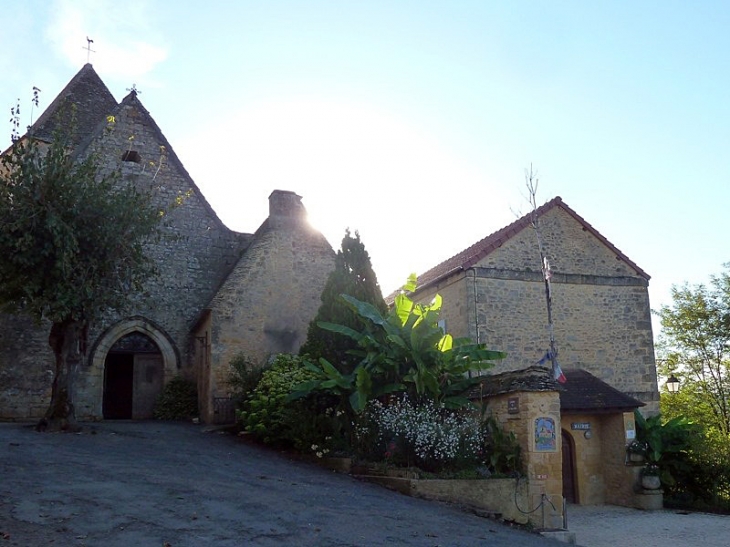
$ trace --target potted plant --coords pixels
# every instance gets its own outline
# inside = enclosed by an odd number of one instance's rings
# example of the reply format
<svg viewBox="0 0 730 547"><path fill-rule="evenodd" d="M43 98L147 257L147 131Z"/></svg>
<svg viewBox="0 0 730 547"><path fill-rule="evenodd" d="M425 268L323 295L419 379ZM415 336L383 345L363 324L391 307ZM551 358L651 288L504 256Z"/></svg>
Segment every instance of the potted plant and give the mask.
<svg viewBox="0 0 730 547"><path fill-rule="evenodd" d="M647 444L638 440L634 440L627 445L626 449L628 456L629 461L633 462L640 463L644 461L647 453Z"/></svg>
<svg viewBox="0 0 730 547"><path fill-rule="evenodd" d="M649 490L655 490L660 488L661 486L660 470L658 464L650 463L645 466L641 471L640 475L642 488Z"/></svg>

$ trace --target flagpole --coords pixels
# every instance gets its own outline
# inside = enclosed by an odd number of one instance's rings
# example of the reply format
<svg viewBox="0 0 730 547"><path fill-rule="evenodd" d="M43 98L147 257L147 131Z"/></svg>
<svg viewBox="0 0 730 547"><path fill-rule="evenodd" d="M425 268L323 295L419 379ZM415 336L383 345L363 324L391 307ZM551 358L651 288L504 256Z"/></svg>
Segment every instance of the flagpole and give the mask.
<svg viewBox="0 0 730 547"><path fill-rule="evenodd" d="M564 382L564 377L557 360L558 351L555 340L554 327L552 315L552 293L551 282L552 274L549 262L544 250L544 246L539 226L539 220L537 212L536 194L537 192L538 180L532 169L531 164L529 175L526 174L529 199L532 209L530 219L531 225L535 232L537 241L541 264L541 269L544 281L549 335L549 350L547 356L551 363L553 373L557 380Z"/></svg>

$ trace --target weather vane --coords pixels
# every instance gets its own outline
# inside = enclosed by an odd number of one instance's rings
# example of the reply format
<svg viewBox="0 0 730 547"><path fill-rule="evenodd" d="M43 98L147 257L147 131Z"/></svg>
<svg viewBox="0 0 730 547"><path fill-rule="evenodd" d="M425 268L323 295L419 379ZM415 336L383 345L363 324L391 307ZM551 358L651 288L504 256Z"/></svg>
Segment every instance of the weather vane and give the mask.
<svg viewBox="0 0 730 547"><path fill-rule="evenodd" d="M94 41L95 40L91 39L87 36L86 38L87 42L87 46L81 48L87 50L87 65L90 61L90 53L96 53L94 52L96 51L91 49L91 45Z"/></svg>
<svg viewBox="0 0 730 547"><path fill-rule="evenodd" d="M133 83L131 88L126 88L126 91L130 92L134 92L137 95L142 93L142 91L138 90L136 87L136 83Z"/></svg>

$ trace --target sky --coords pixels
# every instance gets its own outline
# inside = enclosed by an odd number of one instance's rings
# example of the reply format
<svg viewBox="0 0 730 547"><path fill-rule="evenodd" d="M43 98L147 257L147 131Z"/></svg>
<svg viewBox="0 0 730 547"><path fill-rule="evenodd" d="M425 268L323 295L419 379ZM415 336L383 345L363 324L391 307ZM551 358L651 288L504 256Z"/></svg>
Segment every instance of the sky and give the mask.
<svg viewBox="0 0 730 547"><path fill-rule="evenodd" d="M166 0L0 0L0 107L8 113L20 98L25 125L45 109L88 59L118 101L134 87L195 182L225 224L236 231L254 232L268 214L268 195L276 188L301 194L311 221L337 249L347 228L359 231L385 295L400 287L411 272L421 273L529 212L524 172L532 166L539 176L538 203L558 196L652 277L649 286L652 309L671 303L671 285L705 283L730 260L726 223L730 199L730 3L719 1L439 1L229 1L185 2ZM33 85L41 89L40 110L29 108ZM10 141L10 124L0 137L3 150Z"/></svg>

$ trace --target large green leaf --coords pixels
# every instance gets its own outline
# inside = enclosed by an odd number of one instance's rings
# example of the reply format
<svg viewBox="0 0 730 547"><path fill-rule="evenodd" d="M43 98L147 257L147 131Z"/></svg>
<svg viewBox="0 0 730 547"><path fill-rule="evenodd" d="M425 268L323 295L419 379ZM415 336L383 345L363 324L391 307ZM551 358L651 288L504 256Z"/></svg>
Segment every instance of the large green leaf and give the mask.
<svg viewBox="0 0 730 547"><path fill-rule="evenodd" d="M359 332L349 327L343 325L325 322L318 322L317 325L322 329L341 334L349 337L359 341L363 335Z"/></svg>
<svg viewBox="0 0 730 547"><path fill-rule="evenodd" d="M408 277L405 285L403 285L402 289L409 292L414 292L417 287L417 273L411 273Z"/></svg>
<svg viewBox="0 0 730 547"><path fill-rule="evenodd" d="M381 325L386 322L386 320L378 309L370 303L361 301L351 296L342 294L342 297L361 317L367 319L377 325Z"/></svg>
<svg viewBox="0 0 730 547"><path fill-rule="evenodd" d="M294 400L306 397L308 396L320 386L321 380L310 380L297 385L293 388L292 392L287 396L287 400Z"/></svg>
<svg viewBox="0 0 730 547"><path fill-rule="evenodd" d="M451 350L453 346L453 339L451 335L445 333L439 341L437 346L440 352L445 352Z"/></svg>
<svg viewBox="0 0 730 547"><path fill-rule="evenodd" d="M393 310L401 325L405 325L412 313L414 305L413 301L408 296L403 293L400 293L395 297Z"/></svg>

